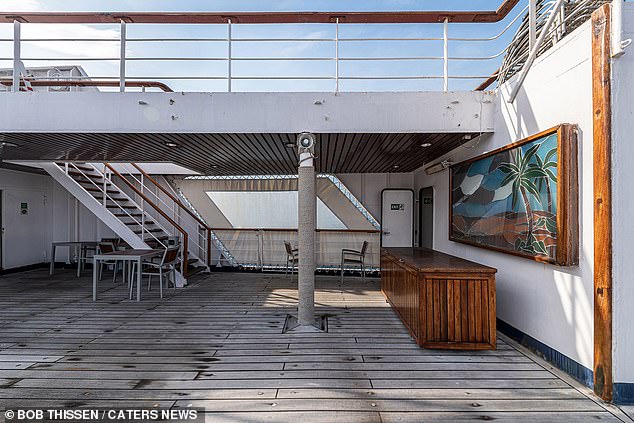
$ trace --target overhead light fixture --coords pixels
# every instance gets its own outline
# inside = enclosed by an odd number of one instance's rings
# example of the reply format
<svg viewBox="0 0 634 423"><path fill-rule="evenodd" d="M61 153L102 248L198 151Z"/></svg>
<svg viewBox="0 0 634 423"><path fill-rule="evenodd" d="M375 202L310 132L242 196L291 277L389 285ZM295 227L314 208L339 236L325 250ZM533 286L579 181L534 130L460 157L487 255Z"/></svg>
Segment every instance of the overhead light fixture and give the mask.
<svg viewBox="0 0 634 423"><path fill-rule="evenodd" d="M430 175L441 172L445 170L450 167L453 163L447 160L445 160L424 169L428 176L429 175Z"/></svg>
<svg viewBox="0 0 634 423"><path fill-rule="evenodd" d="M423 142L420 146L425 148L433 146L432 145L432 144L428 142L424 143Z"/></svg>
<svg viewBox="0 0 634 423"><path fill-rule="evenodd" d="M464 138L462 139L467 141L472 139L473 137L474 136L470 134L466 134L462 137Z"/></svg>
<svg viewBox="0 0 634 423"><path fill-rule="evenodd" d="M163 144L168 147L178 147L179 145L178 143L170 141L166 142Z"/></svg>
<svg viewBox="0 0 634 423"><path fill-rule="evenodd" d="M394 169L398 169L400 166L401 165L395 164L391 167Z"/></svg>
<svg viewBox="0 0 634 423"><path fill-rule="evenodd" d="M219 166L216 164L212 165L211 166L212 169L217 169Z"/></svg>
<svg viewBox="0 0 634 423"><path fill-rule="evenodd" d="M19 147L19 145L12 142L2 141L0 141L0 146L3 147Z"/></svg>

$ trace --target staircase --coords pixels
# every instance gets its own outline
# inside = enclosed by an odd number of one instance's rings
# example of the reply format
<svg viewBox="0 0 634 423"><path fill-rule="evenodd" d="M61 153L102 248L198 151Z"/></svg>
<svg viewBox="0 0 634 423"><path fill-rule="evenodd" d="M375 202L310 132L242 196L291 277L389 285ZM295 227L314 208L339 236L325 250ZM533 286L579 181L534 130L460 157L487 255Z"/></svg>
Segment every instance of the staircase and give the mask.
<svg viewBox="0 0 634 423"><path fill-rule="evenodd" d="M91 164L42 162L37 164L42 168L116 234L131 247L136 249L163 248L179 243L181 247L181 268L177 278L177 286L181 287L187 284L186 279L197 273L208 269L207 260L189 249L189 234L163 210L145 194L145 187L140 189L107 164L101 169ZM138 204L122 187L127 186L129 192L134 192L140 199ZM149 211L154 210L154 217ZM118 177L113 179L113 173Z"/></svg>

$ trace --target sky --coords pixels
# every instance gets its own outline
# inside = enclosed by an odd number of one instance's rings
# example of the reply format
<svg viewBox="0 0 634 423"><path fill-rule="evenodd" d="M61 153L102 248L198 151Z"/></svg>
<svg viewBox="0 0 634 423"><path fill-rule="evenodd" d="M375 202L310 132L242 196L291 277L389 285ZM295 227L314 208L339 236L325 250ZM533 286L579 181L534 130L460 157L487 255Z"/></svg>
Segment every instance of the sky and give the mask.
<svg viewBox="0 0 634 423"><path fill-rule="evenodd" d="M503 0L363 0L180 0L0 0L2 11L329 11L450 10L495 10ZM227 76L227 62L211 60L138 60L144 58L224 58L227 54L227 42L128 42L126 50L127 57L138 59L127 63L125 75L142 79L161 80L177 91L227 91L227 82L216 78ZM276 61L233 60L232 76L255 78L234 80L232 84L233 91L334 91L335 81L326 79L302 80L263 80L256 77L276 77L289 76L331 78L335 76L335 62L331 60ZM117 59L120 45L115 41L87 42L22 42L22 56L27 67L73 64L82 66L91 77L114 77L118 75L117 60L90 61L81 59L92 58ZM443 57L443 41L341 41L339 51L340 58ZM442 60L341 60L339 67L340 77L443 76ZM283 57L332 59L335 55L335 43L331 41L313 42L236 42L232 46L233 58L279 58ZM321 24L286 25L233 25L232 38L335 38L335 25ZM22 38L84 38L119 39L119 25L61 25L23 24ZM226 38L227 25L128 25L127 32L129 38ZM340 25L340 39L363 37L427 37L442 38L442 24L385 25ZM340 91L442 90L442 79L361 79L340 81ZM502 51L511 39L517 27L517 23L498 39L478 42L449 41L449 57L491 57ZM527 3L523 0L503 22L491 24L449 24L449 37L485 38L494 36L504 29ZM481 61L455 60L449 63L450 76L488 76L498 68L502 57ZM0 41L0 68L11 67L12 45L11 41ZM474 89L483 79L451 79L449 89ZM12 24L0 24L0 39L11 39ZM26 60L44 58L57 60Z"/></svg>

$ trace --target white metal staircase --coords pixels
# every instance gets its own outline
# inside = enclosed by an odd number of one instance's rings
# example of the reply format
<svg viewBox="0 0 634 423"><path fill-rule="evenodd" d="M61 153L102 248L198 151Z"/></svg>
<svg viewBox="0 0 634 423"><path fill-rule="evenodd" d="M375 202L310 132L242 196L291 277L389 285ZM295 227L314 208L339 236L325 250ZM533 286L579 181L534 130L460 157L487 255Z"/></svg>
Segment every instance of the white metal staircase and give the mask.
<svg viewBox="0 0 634 423"><path fill-rule="evenodd" d="M142 198L136 201L123 188L126 184L133 188L132 182L121 183L123 178L115 179L110 166L104 164L101 170L95 165L87 163L66 163L42 162L37 164L50 175L99 219L132 248L144 249L151 248L165 248L169 245L178 243L181 247L181 268L177 278L177 286L186 285L186 278L196 272L208 269L206 259L201 256L201 248L189 248L190 238L180 225L175 222L163 212L162 216L156 213L161 206L150 200L146 195L147 189L141 185L141 191L135 190ZM166 225L175 226L169 231ZM191 241L197 246L195 238ZM152 215L151 208L155 209Z"/></svg>

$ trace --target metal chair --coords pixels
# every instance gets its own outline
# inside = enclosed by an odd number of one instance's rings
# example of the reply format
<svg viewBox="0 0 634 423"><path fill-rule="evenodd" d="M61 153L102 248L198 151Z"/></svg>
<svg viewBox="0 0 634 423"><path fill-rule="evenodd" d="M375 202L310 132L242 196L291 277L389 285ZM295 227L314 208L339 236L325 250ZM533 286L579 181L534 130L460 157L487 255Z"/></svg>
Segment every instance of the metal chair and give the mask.
<svg viewBox="0 0 634 423"><path fill-rule="evenodd" d="M285 248L286 254L286 269L285 276L288 276L289 266L291 270L291 282L292 280L294 271L299 260L298 257L298 249L293 249L289 241L284 241Z"/></svg>
<svg viewBox="0 0 634 423"><path fill-rule="evenodd" d="M167 282L171 279L174 290L176 289L176 266L178 262L179 248L167 248L163 254L160 262L144 261L142 264L141 276L146 275L148 276L148 291L151 291L151 279L153 275L159 275L159 286L160 298L163 298L163 286L164 276L166 276L165 281ZM130 298L131 300L134 287L134 279L130 285ZM140 280L135 282L140 283Z"/></svg>
<svg viewBox="0 0 634 423"><path fill-rule="evenodd" d="M109 260L107 261L100 261L99 266L99 280L103 279L102 278L103 269L104 265L109 266L113 266L113 283L116 283L116 277L118 270L119 264L120 262L116 260ZM110 253L116 251L114 244L110 242L99 242L97 249L99 254L103 254ZM125 280L125 275L123 275L123 268L121 268L122 272L122 276Z"/></svg>
<svg viewBox="0 0 634 423"><path fill-rule="evenodd" d="M359 265L362 273L362 277L365 282L365 268L364 264L365 260L365 255L369 244L368 241L364 241L362 247L360 251L349 249L342 249L341 260L341 283L343 283L344 271L344 267L346 263L350 263L355 265Z"/></svg>

